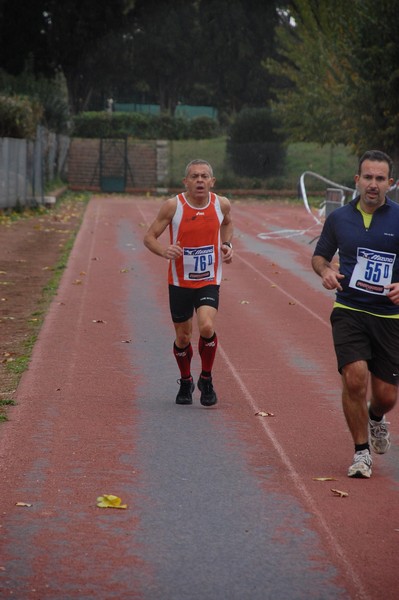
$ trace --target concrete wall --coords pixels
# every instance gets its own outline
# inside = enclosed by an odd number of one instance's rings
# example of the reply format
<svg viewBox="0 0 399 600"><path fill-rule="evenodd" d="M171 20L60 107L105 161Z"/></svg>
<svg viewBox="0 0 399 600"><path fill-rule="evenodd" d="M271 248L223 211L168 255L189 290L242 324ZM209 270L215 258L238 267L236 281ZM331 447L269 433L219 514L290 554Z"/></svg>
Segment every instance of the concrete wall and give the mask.
<svg viewBox="0 0 399 600"><path fill-rule="evenodd" d="M127 163L126 192L145 191L160 191L167 187L169 156L169 145L167 141L160 140L134 141L127 140ZM101 139L72 138L70 145L68 159L68 185L70 189L78 190L101 191L100 175L106 172L112 172L113 161L118 161L118 157L109 152L103 152L103 159L101 165ZM113 142L103 141L103 149L107 145ZM121 145L122 141L118 140L116 144Z"/></svg>

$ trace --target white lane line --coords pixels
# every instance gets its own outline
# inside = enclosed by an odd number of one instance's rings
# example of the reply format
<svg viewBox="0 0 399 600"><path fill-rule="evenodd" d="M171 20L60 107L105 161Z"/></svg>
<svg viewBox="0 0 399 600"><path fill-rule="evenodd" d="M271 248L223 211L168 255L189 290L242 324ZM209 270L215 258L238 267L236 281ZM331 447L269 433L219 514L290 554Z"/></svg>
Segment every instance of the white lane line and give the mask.
<svg viewBox="0 0 399 600"><path fill-rule="evenodd" d="M293 301L316 319L321 322L325 326L330 327L329 322L322 318L308 307L298 300L298 299L287 292L273 280L259 270L251 263L242 257L239 253L235 253L234 258L237 258L245 264L262 278L267 281L280 291L283 294Z"/></svg>
<svg viewBox="0 0 399 600"><path fill-rule="evenodd" d="M322 514L318 509L314 500L289 458L287 454L277 439L273 431L264 419L259 419L258 422L273 445L282 462L286 466L288 473L299 492L307 504L310 511L317 519L325 533L328 541L333 551L341 562L347 574L357 591L357 598L364 600L373 600L366 591L359 577L354 570L343 549L335 537L331 529ZM257 404L241 378L238 374L237 369L230 360L220 343L218 343L218 350L239 387L243 396L246 400L254 414L258 409Z"/></svg>
<svg viewBox="0 0 399 600"><path fill-rule="evenodd" d="M357 595L359 599L366 600L373 600L367 593L360 579L354 570L343 549L337 540L322 514L318 509L312 496L301 480L300 476L294 467L285 451L277 439L274 433L265 420L261 419L258 422L273 445L282 462L286 466L288 473L299 492L305 501L311 513L316 517L325 533L328 541L333 551L341 562L349 578L357 590ZM257 406L253 398L219 341L218 348L220 354L253 412L258 410ZM283 294L294 301L324 325L329 327L329 323L290 294L246 260L238 253L234 255L262 278L274 285ZM146 217L140 207L138 207L143 219L147 221Z"/></svg>

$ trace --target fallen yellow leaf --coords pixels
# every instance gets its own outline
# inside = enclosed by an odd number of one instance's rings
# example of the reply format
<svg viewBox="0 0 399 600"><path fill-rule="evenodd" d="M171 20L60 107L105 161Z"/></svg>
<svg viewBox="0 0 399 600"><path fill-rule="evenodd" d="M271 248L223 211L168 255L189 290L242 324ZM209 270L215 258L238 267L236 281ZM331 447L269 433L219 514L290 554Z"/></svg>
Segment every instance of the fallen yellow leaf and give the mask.
<svg viewBox="0 0 399 600"><path fill-rule="evenodd" d="M337 496L342 498L344 497L348 497L349 494L346 492L336 489L331 489L332 493Z"/></svg>
<svg viewBox="0 0 399 600"><path fill-rule="evenodd" d="M259 411L255 413L255 416L268 417L273 417L275 416L274 413L261 411Z"/></svg>
<svg viewBox="0 0 399 600"><path fill-rule="evenodd" d="M125 509L127 508L127 504L121 504L121 499L118 497L114 495L104 494L104 495L97 498L97 506L101 508L112 508Z"/></svg>
<svg viewBox="0 0 399 600"><path fill-rule="evenodd" d="M16 502L16 504L15 505L19 507L30 507L33 505L28 503L22 502Z"/></svg>
<svg viewBox="0 0 399 600"><path fill-rule="evenodd" d="M249 304L249 301L245 300L243 300L239 303L242 304Z"/></svg>
<svg viewBox="0 0 399 600"><path fill-rule="evenodd" d="M335 481L337 480L333 477L314 477L313 480L316 481Z"/></svg>

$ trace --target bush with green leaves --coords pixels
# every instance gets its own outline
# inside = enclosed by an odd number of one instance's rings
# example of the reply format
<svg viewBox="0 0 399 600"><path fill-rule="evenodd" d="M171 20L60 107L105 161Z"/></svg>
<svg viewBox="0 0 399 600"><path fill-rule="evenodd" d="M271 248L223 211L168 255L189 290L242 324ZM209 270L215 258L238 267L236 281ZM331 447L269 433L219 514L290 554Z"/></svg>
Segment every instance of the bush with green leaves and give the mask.
<svg viewBox="0 0 399 600"><path fill-rule="evenodd" d="M16 98L14 97L29 98L36 114L40 111L40 124L49 130L58 133L68 133L70 114L68 104L68 96L65 79L62 74L58 73L51 80L42 76L36 76L33 72L31 66L27 65L24 71L17 76L11 75L0 68L0 95L5 97Z"/></svg>
<svg viewBox="0 0 399 600"><path fill-rule="evenodd" d="M218 125L215 119L213 119L207 116L200 116L193 118L190 122L190 138L195 139L207 139L216 137L219 133L218 129Z"/></svg>
<svg viewBox="0 0 399 600"><path fill-rule="evenodd" d="M259 108L255 109L245 109L239 113L230 127L227 148L228 160L235 174L240 176L265 178L284 174L286 152L283 135L278 130L279 126L270 109L266 108Z"/></svg>
<svg viewBox="0 0 399 600"><path fill-rule="evenodd" d="M112 113L102 112L86 112L76 115L73 119L72 136L86 138L120 138L129 137L139 139L160 139L173 140L196 139L205 139L216 136L217 131L217 124L215 120L208 117L197 117L191 120L183 117L174 117L162 114L158 115L127 112L116 112Z"/></svg>
<svg viewBox="0 0 399 600"><path fill-rule="evenodd" d="M37 127L42 117L43 111L42 107L39 102L31 99L25 96L11 95L0 95L0 138L5 137L34 139Z"/></svg>

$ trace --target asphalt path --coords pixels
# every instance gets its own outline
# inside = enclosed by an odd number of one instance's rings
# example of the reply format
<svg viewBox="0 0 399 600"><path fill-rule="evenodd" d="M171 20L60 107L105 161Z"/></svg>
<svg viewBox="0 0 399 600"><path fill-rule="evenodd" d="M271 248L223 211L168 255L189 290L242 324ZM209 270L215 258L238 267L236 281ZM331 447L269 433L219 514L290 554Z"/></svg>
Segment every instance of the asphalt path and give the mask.
<svg viewBox="0 0 399 600"><path fill-rule="evenodd" d="M395 410L389 417L393 443L389 454L375 457L371 480L351 480L345 476L354 452L340 406L340 381L335 364L329 324L333 295L323 289L309 265L319 227L301 206L271 202L233 202L235 256L232 265L225 265L217 327L219 343L213 378L220 402L213 408L201 407L197 390L192 407L175 405L178 374L172 351L173 329L169 315L166 278L167 263L143 248L143 233L158 211L161 201L152 198L100 197L91 199L58 291L45 320L29 366L17 390L17 405L10 410L10 421L0 426L0 597L22 600L116 599L167 600L285 600L396 599L398 595L397 553L399 544L399 418ZM98 508L96 499L106 493L118 496L126 508ZM199 365L195 330L193 372L198 377ZM348 495L335 495L333 488Z"/></svg>

